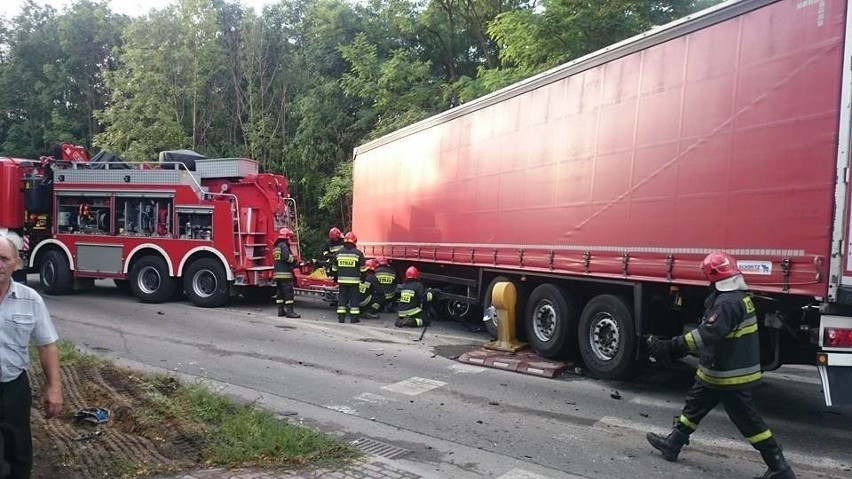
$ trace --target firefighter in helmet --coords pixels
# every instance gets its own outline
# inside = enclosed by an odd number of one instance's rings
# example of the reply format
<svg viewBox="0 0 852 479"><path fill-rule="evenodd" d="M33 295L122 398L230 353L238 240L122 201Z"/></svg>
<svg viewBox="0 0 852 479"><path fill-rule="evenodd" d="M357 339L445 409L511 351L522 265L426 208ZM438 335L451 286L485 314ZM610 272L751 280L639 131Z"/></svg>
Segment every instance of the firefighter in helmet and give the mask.
<svg viewBox="0 0 852 479"><path fill-rule="evenodd" d="M383 303L389 312L394 312L396 295L397 280L395 270L389 266L387 258L383 256L376 257L377 266L375 272L376 277L379 283L381 292L384 298Z"/></svg>
<svg viewBox="0 0 852 479"><path fill-rule="evenodd" d="M338 287L337 313L339 323L344 323L348 313L350 318L350 323L359 323L360 311L359 304L360 300L359 289L365 266L365 258L362 252L356 248L357 236L351 231L344 236L344 246L337 251L332 262L332 275L336 280Z"/></svg>
<svg viewBox="0 0 852 479"><path fill-rule="evenodd" d="M333 259L336 254L344 245L343 233L336 227L332 227L328 233L328 237L324 245L322 254L323 256L323 265L329 267L333 265Z"/></svg>
<svg viewBox="0 0 852 479"><path fill-rule="evenodd" d="M360 300L359 304L359 308L365 318L372 319L380 318L378 314L382 309L384 305L384 295L381 289L376 274L377 263L375 259L369 259L365 261L365 273L359 287Z"/></svg>
<svg viewBox="0 0 852 479"><path fill-rule="evenodd" d="M414 266L410 266L405 272L403 282L396 287L396 294L398 299L397 310L398 319L394 322L396 327L410 327L429 326L430 322L428 311L433 300L437 295L438 291L434 289L427 289L420 281L420 271Z"/></svg>
<svg viewBox="0 0 852 479"><path fill-rule="evenodd" d="M280 231L273 250L274 270L274 277L277 287L277 292L276 301L278 308L278 317L301 318L299 314L295 313L293 308L294 302L294 270L298 263L298 259L293 254L291 247L295 242L295 236L292 230L283 227Z"/></svg>
<svg viewBox="0 0 852 479"><path fill-rule="evenodd" d="M768 468L762 478L795 479L795 474L786 460L778 443L756 409L752 396L752 389L761 378L760 350L756 310L747 286L734 258L723 252L714 252L705 257L701 264L702 271L711 283L711 291L705 301L705 312L698 328L680 336L665 340L649 337L648 342L648 354L664 363L689 351L699 356L699 366L693 386L687 394L685 405L671 432L665 437L649 432L645 437L669 461L676 461L681 450L704 417L721 402L731 420L752 446L759 451Z"/></svg>

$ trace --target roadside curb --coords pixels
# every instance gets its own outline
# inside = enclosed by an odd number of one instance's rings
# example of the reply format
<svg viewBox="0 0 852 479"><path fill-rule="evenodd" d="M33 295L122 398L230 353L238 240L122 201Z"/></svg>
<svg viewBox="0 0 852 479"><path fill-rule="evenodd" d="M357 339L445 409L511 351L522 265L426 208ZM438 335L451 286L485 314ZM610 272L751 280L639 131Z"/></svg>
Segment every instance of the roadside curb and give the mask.
<svg viewBox="0 0 852 479"><path fill-rule="evenodd" d="M285 471L265 471L249 469L210 469L165 476L158 476L159 479L319 479L323 478L336 479L419 479L424 477L395 467L390 463L385 461L380 458L374 457L364 457L339 469L332 469L324 468L309 470Z"/></svg>

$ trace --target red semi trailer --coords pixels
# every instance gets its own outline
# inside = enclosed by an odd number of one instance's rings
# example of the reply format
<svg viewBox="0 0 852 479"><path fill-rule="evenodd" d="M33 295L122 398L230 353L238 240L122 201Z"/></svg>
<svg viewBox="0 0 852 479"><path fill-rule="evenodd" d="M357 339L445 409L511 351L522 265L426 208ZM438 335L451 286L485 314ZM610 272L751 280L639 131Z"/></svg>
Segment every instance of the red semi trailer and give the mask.
<svg viewBox="0 0 852 479"><path fill-rule="evenodd" d="M519 333L544 357L578 354L592 374L605 378L627 377L643 363L642 335L676 335L700 317L707 286L697 264L710 251L723 250L735 255L759 306L762 355L766 370L785 364L818 364L828 405L852 403L852 259L848 181L850 126L852 24L846 1L747 0L727 2L553 69L360 146L354 152L354 229L366 254L391 257L400 268L417 264L427 281L452 294L446 311L464 314L466 298L486 307L496 281L511 281L519 289Z"/></svg>

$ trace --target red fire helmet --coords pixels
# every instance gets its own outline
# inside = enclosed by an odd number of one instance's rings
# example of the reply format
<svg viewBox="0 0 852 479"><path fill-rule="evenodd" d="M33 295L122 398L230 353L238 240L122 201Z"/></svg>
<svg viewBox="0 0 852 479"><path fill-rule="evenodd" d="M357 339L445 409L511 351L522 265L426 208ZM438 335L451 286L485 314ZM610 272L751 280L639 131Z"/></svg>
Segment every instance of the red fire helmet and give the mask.
<svg viewBox="0 0 852 479"><path fill-rule="evenodd" d="M344 239L344 243L350 243L354 245L357 244L357 236L351 231L350 231L345 234Z"/></svg>
<svg viewBox="0 0 852 479"><path fill-rule="evenodd" d="M732 277L741 274L741 271L738 269L735 258L724 252L713 252L705 257L701 264L701 269L705 276L712 282L714 282Z"/></svg>
<svg viewBox="0 0 852 479"><path fill-rule="evenodd" d="M375 271L376 267L377 267L377 263L375 259L367 259L365 263L365 269Z"/></svg>
<svg viewBox="0 0 852 479"><path fill-rule="evenodd" d="M405 270L405 279L418 279L420 278L420 274L419 270L415 267L411 266Z"/></svg>
<svg viewBox="0 0 852 479"><path fill-rule="evenodd" d="M389 263L386 257L382 256L378 256L376 259L378 266L387 266L390 264Z"/></svg>
<svg viewBox="0 0 852 479"><path fill-rule="evenodd" d="M335 241L341 238L342 236L342 232L337 227L333 227L329 230L328 237L329 239Z"/></svg>
<svg viewBox="0 0 852 479"><path fill-rule="evenodd" d="M276 242L281 241L286 241L289 243L293 243L295 240L295 234L291 229L287 228L280 228L278 236Z"/></svg>

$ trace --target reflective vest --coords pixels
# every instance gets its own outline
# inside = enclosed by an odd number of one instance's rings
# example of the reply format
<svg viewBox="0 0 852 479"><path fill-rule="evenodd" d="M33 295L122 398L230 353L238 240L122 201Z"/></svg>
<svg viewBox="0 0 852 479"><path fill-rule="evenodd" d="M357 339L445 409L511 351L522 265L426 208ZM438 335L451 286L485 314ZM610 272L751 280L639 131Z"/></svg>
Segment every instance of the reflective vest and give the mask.
<svg viewBox="0 0 852 479"><path fill-rule="evenodd" d="M706 312L698 328L684 335L684 340L689 351L698 355L699 359L698 380L709 387L721 389L737 389L753 385L761 379L760 351L756 311L752 298L743 291L720 292L715 290L705 301Z"/></svg>

